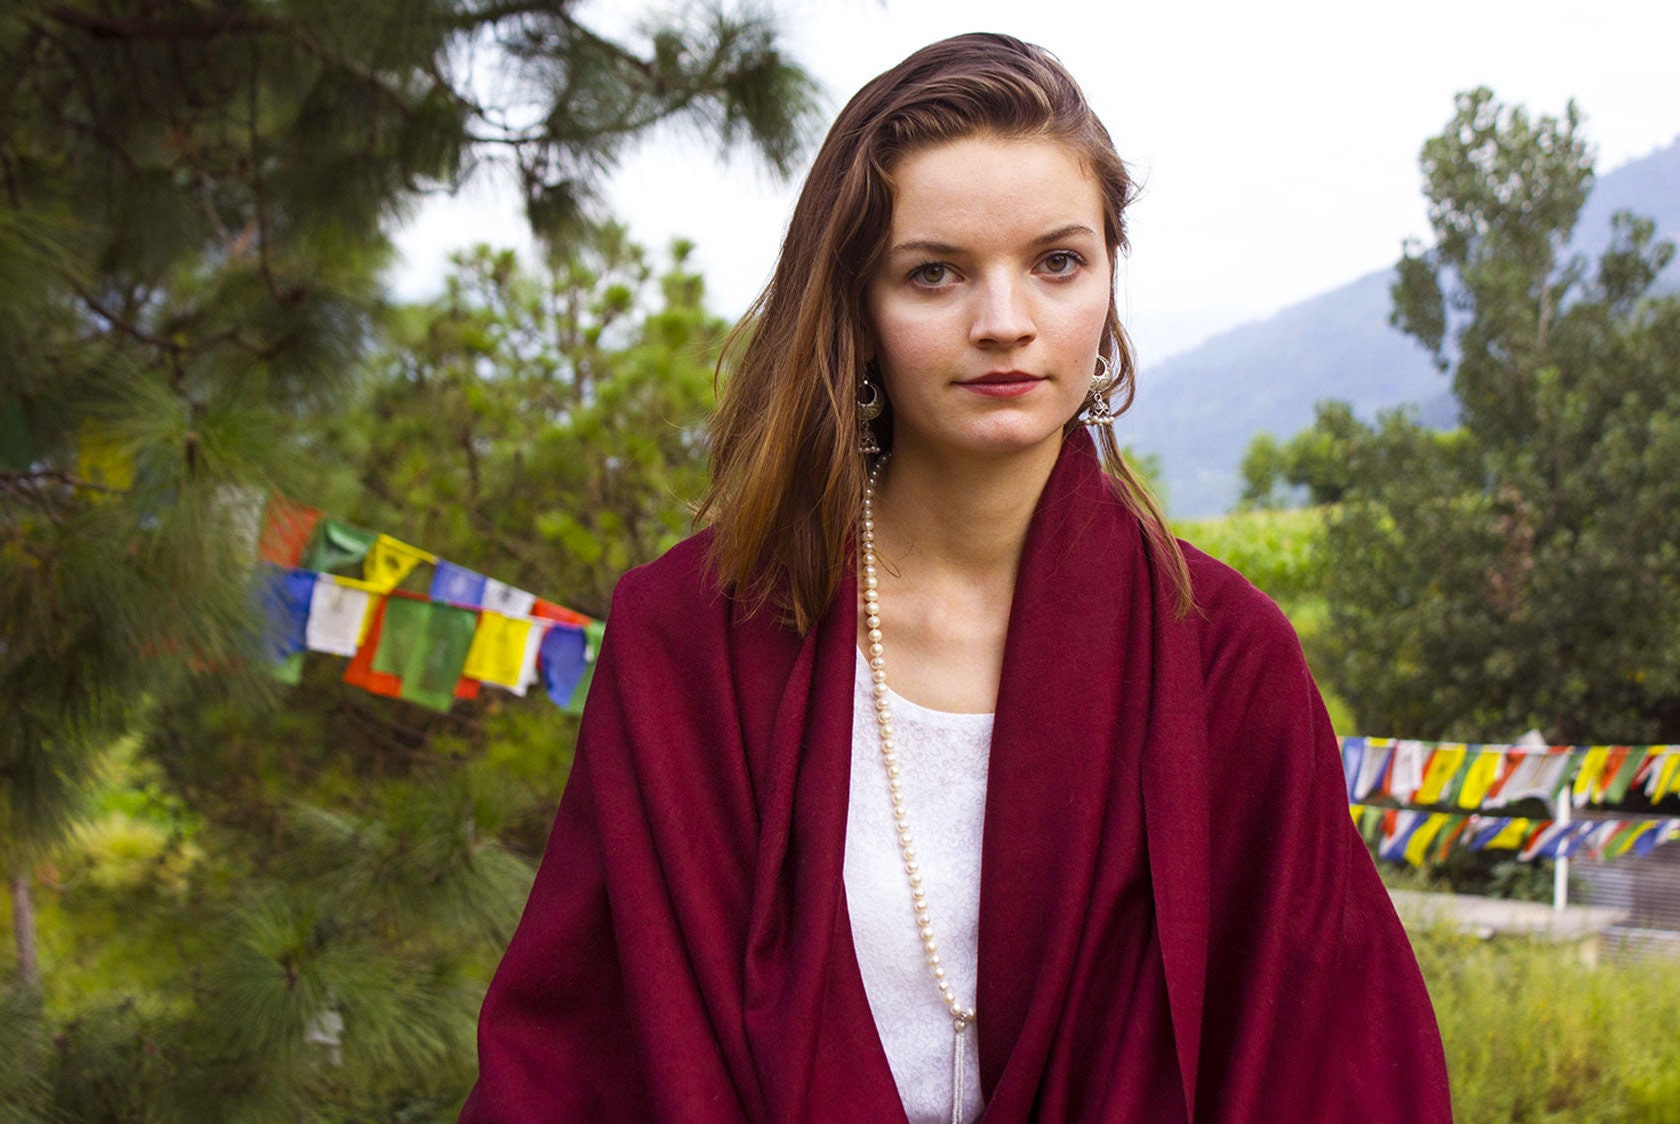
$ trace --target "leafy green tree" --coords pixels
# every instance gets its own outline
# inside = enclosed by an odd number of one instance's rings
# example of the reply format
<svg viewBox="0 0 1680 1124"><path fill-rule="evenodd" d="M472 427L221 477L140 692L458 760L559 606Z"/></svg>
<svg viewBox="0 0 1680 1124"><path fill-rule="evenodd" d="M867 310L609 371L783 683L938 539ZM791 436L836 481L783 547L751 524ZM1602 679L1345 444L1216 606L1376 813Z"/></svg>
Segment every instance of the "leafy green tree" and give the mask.
<svg viewBox="0 0 1680 1124"><path fill-rule="evenodd" d="M1532 726L1557 742L1653 742L1680 738L1680 538L1673 515L1680 493L1680 300L1651 294L1652 281L1675 252L1646 219L1617 214L1609 249L1593 264L1569 252L1569 240L1592 178L1591 157L1573 105L1560 120L1504 107L1484 88L1462 95L1448 127L1424 146L1422 164L1436 242L1427 252L1408 246L1394 286L1394 322L1427 346L1451 373L1464 420L1461 432L1442 439L1398 415L1353 438L1344 461L1350 485L1326 532L1334 683L1372 731L1424 737L1509 738Z"/></svg>
<svg viewBox="0 0 1680 1124"><path fill-rule="evenodd" d="M1304 494L1306 503L1313 506L1340 502L1350 485L1348 465L1354 444L1367 430L1344 401L1328 400L1315 404L1315 422L1280 446L1268 432L1254 436L1240 466L1244 484L1238 506L1240 510L1286 506L1291 493Z"/></svg>
<svg viewBox="0 0 1680 1124"><path fill-rule="evenodd" d="M522 266L513 253L481 247L459 257L441 300L393 315L390 344L378 354L360 407L326 429L328 458L358 467L355 479L340 483L350 513L370 527L409 527L420 543L449 545L450 559L529 589L550 591L574 608L602 618L617 579L627 567L656 556L691 530L690 510L707 481L704 424L713 402L714 361L727 325L704 309L702 278L686 270L689 244L674 245L670 266L656 279L642 249L628 242L624 230L608 223L535 272Z"/></svg>
<svg viewBox="0 0 1680 1124"><path fill-rule="evenodd" d="M413 0L336 4L242 0L208 6L184 0L21 0L0 11L0 620L0 828L23 990L54 996L53 985L29 969L32 868L85 808L104 746L137 723L161 723L148 746L176 791L206 798L208 761L237 760L243 719L267 697L261 597L250 582L252 504L267 487L309 496L320 478L302 435L345 400L377 327L389 226L427 191L450 190L486 163L515 171L533 227L561 255L587 232L601 178L635 140L665 122L690 125L786 170L812 117L811 81L784 58L768 21L691 7L620 43L595 32L571 0L503 4ZM259 851L247 858L279 896L257 896L235 926L215 885L188 893L173 919L182 957L212 948L245 949L250 982L264 971L284 986L259 997L291 1029L226 1045L253 1068L194 1063L212 1023L172 1020L121 999L59 1026L55 1097L77 1119L127 1115L164 1076L201 1075L200 1105L244 1103L252 1115L296 1116L337 1011L347 1078L366 1078L378 1056L420 1072L460 1043L396 1046L392 1027L436 1027L397 1000L352 1014L353 957L310 983L294 968L336 925L278 863ZM304 790L318 746L302 741L260 773L216 777L223 792L271 807ZM496 804L463 778L437 778L437 809ZM227 725L227 751L192 760L211 742L175 719L200 702L205 723ZM219 992L202 975L188 994L210 1011ZM461 992L440 986L412 1000L460 1005ZM188 1097L151 1114L193 1119ZM0 1067L35 1054L2 1042ZM230 856L216 877L242 878L241 860ZM292 733L332 742L331 730L297 728ZM348 927L361 939L391 918ZM400 975L404 987L430 987L424 976ZM359 809L358 839L377 834Z"/></svg>
<svg viewBox="0 0 1680 1124"><path fill-rule="evenodd" d="M576 722L544 698L517 699L491 690L440 715L339 683L344 661L324 656L309 659L302 684L277 702L258 706L215 676L195 677L148 715L145 744L124 783L123 808L162 829L152 842L129 840L130 863L83 853L59 872L64 910L80 931L78 959L130 965L121 986L77 991L75 981L47 980L52 1006L68 1008L46 1067L50 1104L75 1118L135 1115L443 1119L454 1113L472 1078L472 1027L485 982L519 916L569 763ZM537 271L484 247L462 256L439 301L390 313L391 333L365 366L354 395L315 428L310 454L334 465L325 502L336 513L581 608L625 566L649 559L687 530L689 509L705 482L701 427L711 405L712 371L724 325L704 310L702 281L684 268L685 245L657 278L642 253L610 225Z"/></svg>

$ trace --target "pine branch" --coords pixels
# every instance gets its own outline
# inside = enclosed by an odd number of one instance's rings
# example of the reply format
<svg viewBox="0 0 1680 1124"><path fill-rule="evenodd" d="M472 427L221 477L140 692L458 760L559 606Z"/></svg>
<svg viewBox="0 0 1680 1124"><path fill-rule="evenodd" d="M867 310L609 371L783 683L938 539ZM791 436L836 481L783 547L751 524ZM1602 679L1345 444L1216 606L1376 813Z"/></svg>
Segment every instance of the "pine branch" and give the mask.
<svg viewBox="0 0 1680 1124"><path fill-rule="evenodd" d="M47 16L62 25L84 32L97 39L129 41L174 40L208 40L251 32L271 32L279 29L279 25L271 19L244 13L232 13L195 19L153 20L124 19L60 5L49 11Z"/></svg>

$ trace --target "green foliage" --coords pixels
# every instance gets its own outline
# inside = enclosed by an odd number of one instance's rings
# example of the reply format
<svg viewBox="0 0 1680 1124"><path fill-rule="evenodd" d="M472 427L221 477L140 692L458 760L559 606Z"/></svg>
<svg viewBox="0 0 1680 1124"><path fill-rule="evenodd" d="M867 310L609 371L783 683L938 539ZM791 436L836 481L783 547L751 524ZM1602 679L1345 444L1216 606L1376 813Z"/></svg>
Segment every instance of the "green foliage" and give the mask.
<svg viewBox="0 0 1680 1124"><path fill-rule="evenodd" d="M1347 463L1352 442L1363 429L1346 403L1332 400L1315 404L1315 423L1280 446L1268 432L1255 435L1239 466L1244 482L1238 510L1285 507L1286 491L1304 492L1307 503L1314 506L1340 503L1351 485Z"/></svg>
<svg viewBox="0 0 1680 1124"><path fill-rule="evenodd" d="M343 686L339 659L311 657L300 686L279 701L258 706L227 677L192 677L147 708L144 739L127 739L101 758L85 824L40 872L44 1018L63 1046L16 1070L47 1103L77 1119L153 1114L167 1119L450 1118L473 1079L473 1024L486 981L520 914L571 758L576 722L543 698L517 699L492 691L444 716ZM599 612L620 570L649 558L687 530L689 506L705 482L702 430L722 325L704 309L701 280L683 269L684 245L659 277L617 228L601 227L573 254L530 271L509 255L482 249L463 256L443 298L426 307L392 310L391 331L364 370L352 401L318 422L309 449L345 498L311 497L354 519L521 585ZM545 539L540 527L563 516L586 539Z"/></svg>
<svg viewBox="0 0 1680 1124"><path fill-rule="evenodd" d="M1680 961L1664 958L1592 966L1577 946L1508 939L1484 941L1442 929L1412 932L1412 942L1427 983L1444 1040L1456 1119L1467 1124L1584 1121L1631 1124L1680 1120L1680 1046L1672 1030L1680 1018Z"/></svg>
<svg viewBox="0 0 1680 1124"><path fill-rule="evenodd" d="M1423 152L1436 246L1425 254L1408 247L1395 287L1395 320L1451 366L1464 427L1453 434L1431 434L1401 414L1386 415L1375 425L1321 424L1298 440L1327 446L1348 484L1326 527L1327 676L1373 731L1426 738L1502 740L1536 727L1552 742L1662 742L1680 737L1680 549L1673 518L1680 493L1680 299L1650 295L1649 285L1674 252L1644 219L1617 216L1611 247L1593 268L1564 252L1592 172L1573 106L1562 121L1504 109L1483 89L1460 97L1458 115Z"/></svg>
<svg viewBox="0 0 1680 1124"><path fill-rule="evenodd" d="M345 392L372 331L390 222L430 187L454 185L491 151L517 165L533 222L555 241L575 235L597 186L627 145L662 121L685 123L748 145L785 171L812 116L811 81L782 56L765 18L681 13L651 24L639 46L596 35L563 4L468 7L436 0L346 4L241 2L208 9L185 1L22 3L0 20L0 73L6 76L0 139L0 427L0 613L9 621L0 679L9 719L0 723L0 821L9 840L48 846L69 828L94 747L132 722L138 700L197 668L261 663L244 568L253 496L270 484L292 491L311 474L295 440L303 420ZM479 99L473 60L497 67L503 103Z"/></svg>
<svg viewBox="0 0 1680 1124"><path fill-rule="evenodd" d="M1174 524L1175 532L1207 553L1238 570L1263 591L1282 604L1321 595L1325 583L1324 562L1320 548L1325 512L1311 508L1288 511L1255 511L1196 521L1179 521Z"/></svg>
<svg viewBox="0 0 1680 1124"><path fill-rule="evenodd" d="M573 608L604 617L616 578L630 566L657 556L690 531L689 511L706 482L704 423L713 403L713 369L726 325L703 309L703 281L684 267L690 246L677 244L665 273L656 279L643 251L609 223L532 273L510 252L481 247L458 257L444 297L425 308L402 309L392 316L390 342L376 354L356 408L325 421L318 445L331 460L357 465L356 478L341 482L342 510L369 527L394 528L452 560L529 589L553 592Z"/></svg>
<svg viewBox="0 0 1680 1124"><path fill-rule="evenodd" d="M811 80L784 57L768 19L701 6L655 17L623 43L595 33L568 2L468 6L442 0L355 2L22 0L0 14L0 611L0 870L25 897L41 883L41 979L17 959L17 1000L34 1014L6 1021L0 1091L70 1119L353 1119L449 1115L470 1076L472 1015L487 972L521 902L570 753L572 721L540 703L489 698L443 717L348 693L320 660L285 703L268 675L264 614L251 582L252 528L265 489L276 488L599 613L613 577L675 536L700 444L689 405L704 400L714 324L700 309L699 279L673 269L662 305L650 309L639 252L598 232L595 192L627 147L667 122L749 149L785 172L814 118ZM447 308L390 312L380 287L390 227L427 192L454 187L485 162L513 169L555 268L538 279L465 266ZM144 735L125 782L106 778L107 747L124 732ZM29 908L12 920L27 948Z"/></svg>

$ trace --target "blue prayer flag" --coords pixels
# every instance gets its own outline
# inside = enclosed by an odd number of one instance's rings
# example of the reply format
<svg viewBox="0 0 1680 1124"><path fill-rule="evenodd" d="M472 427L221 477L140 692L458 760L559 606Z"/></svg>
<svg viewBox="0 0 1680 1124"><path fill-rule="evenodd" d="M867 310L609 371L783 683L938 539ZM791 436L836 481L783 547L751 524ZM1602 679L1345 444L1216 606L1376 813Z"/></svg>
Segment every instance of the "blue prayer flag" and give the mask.
<svg viewBox="0 0 1680 1124"><path fill-rule="evenodd" d="M585 672L587 639L584 629L565 624L555 624L548 629L542 640L539 652L539 663L546 692L557 705L567 707Z"/></svg>
<svg viewBox="0 0 1680 1124"><path fill-rule="evenodd" d="M429 599L446 603L474 607L482 607L487 580L486 576L440 559L435 565L433 577L429 590Z"/></svg>

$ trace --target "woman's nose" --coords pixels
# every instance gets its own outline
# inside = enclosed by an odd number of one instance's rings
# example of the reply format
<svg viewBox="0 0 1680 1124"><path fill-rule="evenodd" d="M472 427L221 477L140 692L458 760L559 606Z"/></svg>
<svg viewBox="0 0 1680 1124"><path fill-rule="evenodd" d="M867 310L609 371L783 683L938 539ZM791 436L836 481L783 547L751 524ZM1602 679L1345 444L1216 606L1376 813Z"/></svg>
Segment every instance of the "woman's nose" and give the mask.
<svg viewBox="0 0 1680 1124"><path fill-rule="evenodd" d="M976 290L970 333L971 342L979 345L1013 347L1029 341L1036 334L1028 295L1019 279L1006 277L987 278Z"/></svg>

